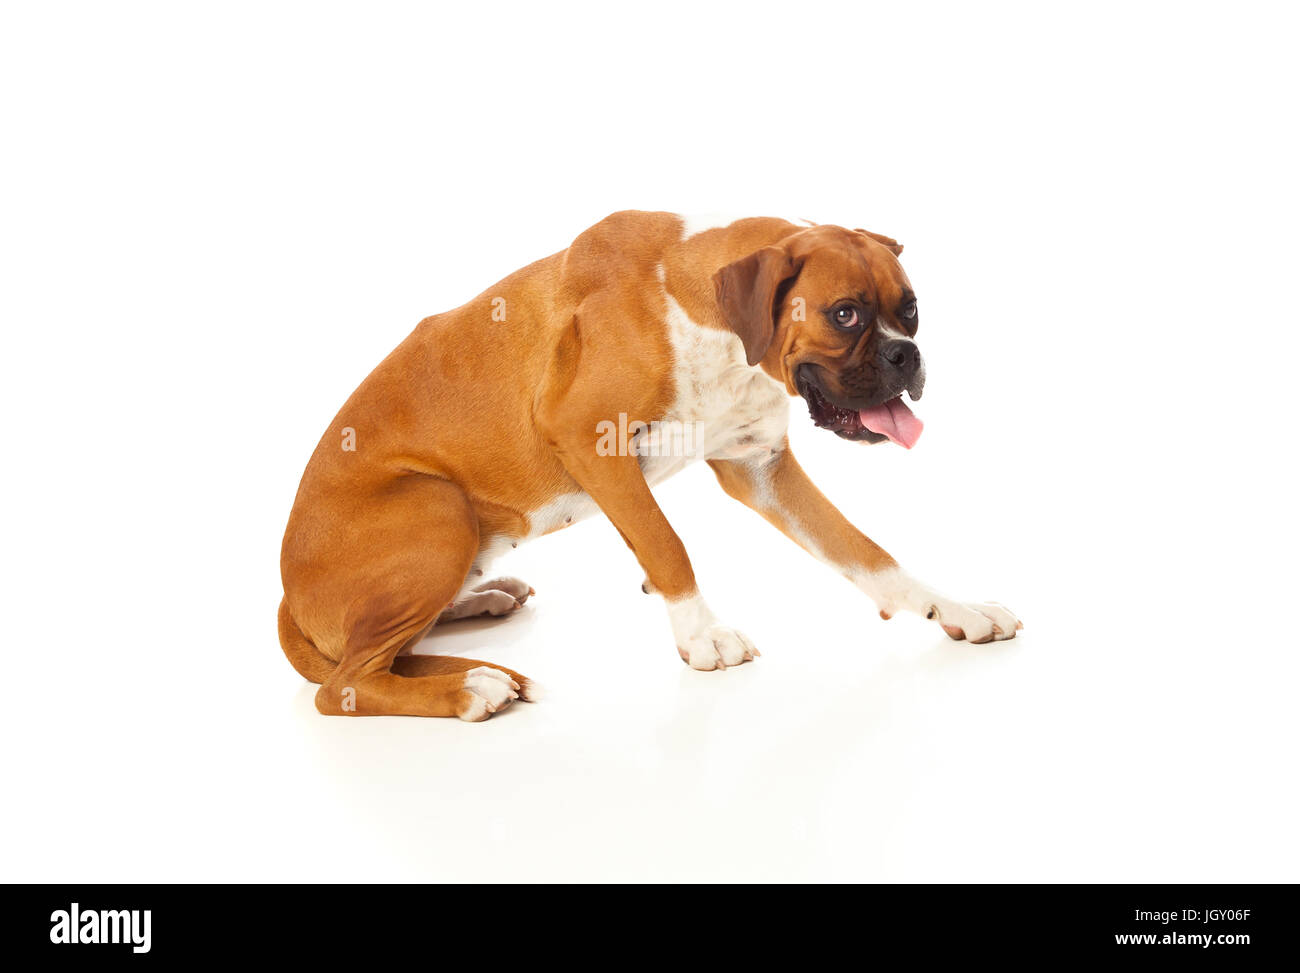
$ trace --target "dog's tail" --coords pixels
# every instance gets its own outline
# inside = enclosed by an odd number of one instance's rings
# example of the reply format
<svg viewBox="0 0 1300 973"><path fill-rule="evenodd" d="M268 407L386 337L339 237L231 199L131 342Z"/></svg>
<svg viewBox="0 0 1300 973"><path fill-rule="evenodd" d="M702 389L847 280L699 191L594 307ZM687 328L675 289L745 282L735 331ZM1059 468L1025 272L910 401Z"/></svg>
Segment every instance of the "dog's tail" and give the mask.
<svg viewBox="0 0 1300 973"><path fill-rule="evenodd" d="M282 599L278 614L278 626L279 638L283 651L296 671L312 683L323 683L334 671L336 663L322 653L317 648L300 629L290 614L286 599Z"/></svg>

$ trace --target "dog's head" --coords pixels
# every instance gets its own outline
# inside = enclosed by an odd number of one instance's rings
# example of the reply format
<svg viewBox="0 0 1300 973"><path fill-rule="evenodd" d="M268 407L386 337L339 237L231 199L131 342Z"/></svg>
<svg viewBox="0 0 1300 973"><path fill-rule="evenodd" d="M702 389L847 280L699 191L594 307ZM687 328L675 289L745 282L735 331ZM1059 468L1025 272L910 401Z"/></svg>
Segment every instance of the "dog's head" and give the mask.
<svg viewBox="0 0 1300 973"><path fill-rule="evenodd" d="M891 238L866 231L821 224L795 233L777 245L765 247L719 270L714 277L715 292L726 324L740 336L750 365L759 365L806 400L812 421L844 438L875 443L890 440L910 449L921 433L921 424L901 398L905 391L913 401L921 397L926 372L915 339L919 320L916 297L897 257L904 248Z"/></svg>

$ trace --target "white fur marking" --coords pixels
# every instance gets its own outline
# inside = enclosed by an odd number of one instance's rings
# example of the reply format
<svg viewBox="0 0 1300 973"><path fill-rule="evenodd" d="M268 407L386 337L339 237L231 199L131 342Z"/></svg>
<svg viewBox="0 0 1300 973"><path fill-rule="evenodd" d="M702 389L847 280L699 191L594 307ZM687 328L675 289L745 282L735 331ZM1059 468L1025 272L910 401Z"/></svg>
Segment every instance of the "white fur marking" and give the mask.
<svg viewBox="0 0 1300 973"><path fill-rule="evenodd" d="M463 685L475 697L461 715L461 719L472 722L480 721L500 709L519 696L519 686L508 674L489 666L480 666L466 672Z"/></svg>
<svg viewBox="0 0 1300 973"><path fill-rule="evenodd" d="M700 595L696 593L688 597L666 602L670 622L679 654L692 668L707 671L738 665L759 655L750 639L739 631L720 624Z"/></svg>
<svg viewBox="0 0 1300 973"><path fill-rule="evenodd" d="M890 338L910 338L905 332L896 328L882 315L878 315L876 322L876 327L879 333L884 336Z"/></svg>
<svg viewBox="0 0 1300 973"><path fill-rule="evenodd" d="M740 337L729 331L705 327L694 322L676 300L665 293L666 321L674 358L674 398L664 418L674 424L693 424L694 452L688 456L646 456L642 465L647 479L652 485L679 471L695 459L734 459L767 455L784 440L789 420L789 399L786 390L758 367L747 365Z"/></svg>
<svg viewBox="0 0 1300 973"><path fill-rule="evenodd" d="M966 639L976 642L1014 638L1019 624L1018 619L1003 606L993 603L962 603L943 596L898 568L890 568L879 572L855 570L845 572L877 605L882 612L891 615L900 610L907 610L931 619L944 626L961 629Z"/></svg>

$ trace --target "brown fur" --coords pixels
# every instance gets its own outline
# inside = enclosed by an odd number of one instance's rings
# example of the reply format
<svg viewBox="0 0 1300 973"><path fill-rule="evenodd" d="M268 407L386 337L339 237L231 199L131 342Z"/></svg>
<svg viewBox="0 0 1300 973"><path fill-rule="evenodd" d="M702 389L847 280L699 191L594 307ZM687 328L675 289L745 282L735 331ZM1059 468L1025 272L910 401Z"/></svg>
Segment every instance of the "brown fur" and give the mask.
<svg viewBox="0 0 1300 973"><path fill-rule="evenodd" d="M695 579L685 548L658 507L635 457L597 457L596 424L621 412L644 422L661 418L672 400L672 361L657 271L662 265L667 291L702 325L737 330L755 361L794 394L792 370L800 360L836 361L847 352L814 329L796 327L787 311L773 314L772 294L793 268L803 268L798 287L810 304L837 296L847 279L894 298L906 284L889 239L835 227L802 228L778 219L748 219L682 240L682 222L673 214L625 212L612 215L581 234L568 249L519 270L459 308L427 318L363 381L326 430L304 473L283 540L279 628L282 647L297 671L322 685L315 700L321 713L463 715L471 697L463 687L463 671L488 662L407 655L461 589L479 548L495 537L519 538L530 530L529 514L559 495L583 490L596 501L636 554L651 585L668 599L695 591ZM871 568L890 557L846 523L786 453L778 472L781 499L836 557ZM751 503L751 486L737 464L712 463L726 492ZM342 449L345 428L355 429L356 451ZM339 702L347 689L355 692L355 711ZM504 299L505 321L493 319L497 298Z"/></svg>

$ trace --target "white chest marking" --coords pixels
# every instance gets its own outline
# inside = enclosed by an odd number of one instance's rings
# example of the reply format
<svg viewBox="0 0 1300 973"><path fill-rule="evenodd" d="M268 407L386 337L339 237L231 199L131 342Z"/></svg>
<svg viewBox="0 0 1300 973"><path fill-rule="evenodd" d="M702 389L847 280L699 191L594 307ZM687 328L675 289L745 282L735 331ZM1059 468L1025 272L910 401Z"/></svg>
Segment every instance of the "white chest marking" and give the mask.
<svg viewBox="0 0 1300 973"><path fill-rule="evenodd" d="M697 325L671 296L665 294L666 320L674 358L674 399L665 418L673 431L689 425L689 451L652 448L643 459L643 470L652 486L698 459L741 459L764 455L780 444L788 428L789 400L785 390L758 367L747 365L740 337L730 332Z"/></svg>
<svg viewBox="0 0 1300 973"><path fill-rule="evenodd" d="M787 432L790 402L784 388L755 366L748 366L740 338L733 333L699 325L689 317L679 303L665 292L666 322L674 359L674 398L663 420L643 432L644 445L639 451L643 474L652 486L699 459L759 459L779 447ZM515 543L526 541L563 528L599 512L599 508L585 492L564 493L529 513L529 532ZM508 546L506 542L484 546L474 568L480 571Z"/></svg>

